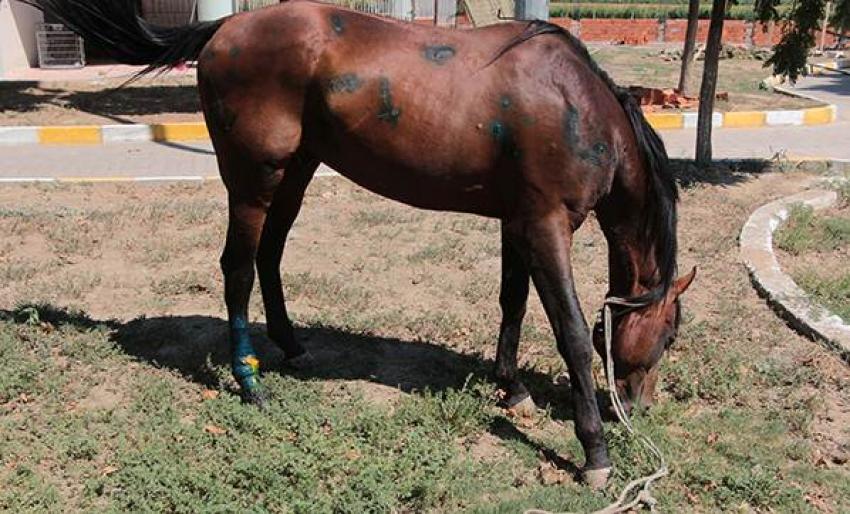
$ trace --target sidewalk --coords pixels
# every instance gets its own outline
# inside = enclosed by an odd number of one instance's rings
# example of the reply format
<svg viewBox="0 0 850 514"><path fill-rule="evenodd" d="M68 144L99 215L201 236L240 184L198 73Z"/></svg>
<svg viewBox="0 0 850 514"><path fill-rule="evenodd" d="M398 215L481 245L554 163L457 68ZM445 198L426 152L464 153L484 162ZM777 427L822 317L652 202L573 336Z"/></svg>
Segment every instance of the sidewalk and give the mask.
<svg viewBox="0 0 850 514"><path fill-rule="evenodd" d="M797 92L812 96L838 107L838 116L835 123L821 126L789 127L766 127L758 129L713 129L713 148L715 158L769 158L780 152L785 152L789 158L820 158L845 160L850 159L850 77L837 73L829 73L823 75L802 78L795 87L787 87ZM660 132L666 144L670 156L676 158L694 158L696 132L692 129L686 130Z"/></svg>

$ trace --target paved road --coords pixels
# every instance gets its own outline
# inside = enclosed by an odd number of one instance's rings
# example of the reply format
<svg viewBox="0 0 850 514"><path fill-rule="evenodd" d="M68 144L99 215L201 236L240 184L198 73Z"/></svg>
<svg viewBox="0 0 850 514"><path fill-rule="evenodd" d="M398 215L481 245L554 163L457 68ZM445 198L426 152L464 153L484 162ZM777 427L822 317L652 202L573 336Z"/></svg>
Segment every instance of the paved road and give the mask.
<svg viewBox="0 0 850 514"><path fill-rule="evenodd" d="M132 176L217 176L215 157L209 143L184 144L152 143L117 143L95 146L49 147L36 145L0 146L0 179L17 177ZM715 129L714 134L714 153L716 158L769 158L782 151L790 157L815 157L850 160L850 77L838 74L831 74L821 77L806 78L798 84L797 89L837 104L839 108L839 121L831 125L806 127L777 127L754 129ZM695 130L661 131L671 157L693 157Z"/></svg>

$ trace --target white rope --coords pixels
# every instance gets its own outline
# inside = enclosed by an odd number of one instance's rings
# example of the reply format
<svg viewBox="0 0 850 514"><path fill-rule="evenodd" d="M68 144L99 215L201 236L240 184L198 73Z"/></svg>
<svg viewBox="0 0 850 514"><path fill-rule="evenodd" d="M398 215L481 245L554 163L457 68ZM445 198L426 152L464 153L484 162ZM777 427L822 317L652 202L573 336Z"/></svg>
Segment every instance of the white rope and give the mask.
<svg viewBox="0 0 850 514"><path fill-rule="evenodd" d="M623 489L615 502L604 508L591 514L616 514L626 512L641 504L646 505L652 512L657 502L650 490L653 483L669 474L666 460L662 453L651 439L637 431L632 424L628 415L624 408L617 392L612 353L612 344L613 334L611 305L635 308L645 307L645 303L637 303L618 297L608 297L605 301L602 312L602 318L604 329L606 360L606 373L610 399L615 413L621 424L625 427L629 434L639 440L659 462L655 473L630 481ZM574 514L568 512L558 513L537 509L528 509L523 514ZM631 501L627 499L632 496Z"/></svg>

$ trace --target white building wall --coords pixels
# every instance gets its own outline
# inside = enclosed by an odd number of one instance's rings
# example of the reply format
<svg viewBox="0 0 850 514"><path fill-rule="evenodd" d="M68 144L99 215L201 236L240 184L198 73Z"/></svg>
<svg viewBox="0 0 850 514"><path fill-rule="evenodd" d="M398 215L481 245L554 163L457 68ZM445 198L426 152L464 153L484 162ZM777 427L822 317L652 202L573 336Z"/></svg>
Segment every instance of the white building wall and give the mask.
<svg viewBox="0 0 850 514"><path fill-rule="evenodd" d="M41 12L34 8L15 0L0 0L0 77L11 70L37 66L38 60L35 34L36 30L36 24L43 21L43 16Z"/></svg>

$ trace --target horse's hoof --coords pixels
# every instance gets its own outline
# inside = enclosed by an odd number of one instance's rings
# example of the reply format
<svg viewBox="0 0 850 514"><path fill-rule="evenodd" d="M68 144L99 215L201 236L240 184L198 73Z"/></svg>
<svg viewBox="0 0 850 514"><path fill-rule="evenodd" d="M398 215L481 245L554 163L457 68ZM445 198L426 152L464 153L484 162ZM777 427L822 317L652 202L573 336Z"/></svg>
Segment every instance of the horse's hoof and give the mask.
<svg viewBox="0 0 850 514"><path fill-rule="evenodd" d="M291 358L287 358L283 361L283 365L289 368L297 370L303 370L311 368L315 365L315 360L308 350Z"/></svg>
<svg viewBox="0 0 850 514"><path fill-rule="evenodd" d="M507 410L517 417L533 417L537 411L537 407L530 395L529 395L521 400L507 407Z"/></svg>
<svg viewBox="0 0 850 514"><path fill-rule="evenodd" d="M600 490L606 487L609 478L612 471L612 467L605 467L605 468L586 470L583 471L583 480L592 490Z"/></svg>
<svg viewBox="0 0 850 514"><path fill-rule="evenodd" d="M242 390L241 396L243 403L255 406L261 410L266 410L269 406L269 395L264 388L261 387L250 390Z"/></svg>

